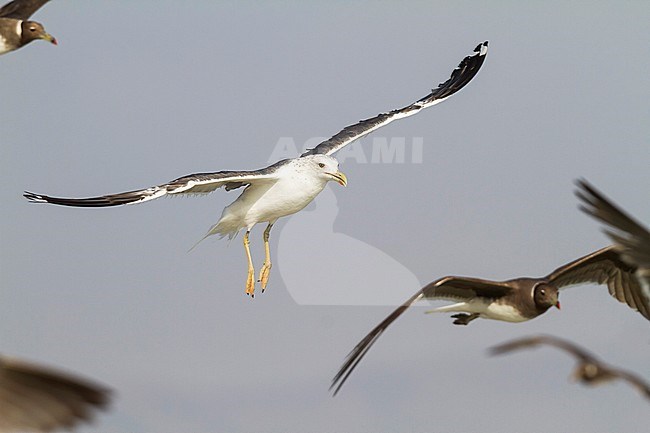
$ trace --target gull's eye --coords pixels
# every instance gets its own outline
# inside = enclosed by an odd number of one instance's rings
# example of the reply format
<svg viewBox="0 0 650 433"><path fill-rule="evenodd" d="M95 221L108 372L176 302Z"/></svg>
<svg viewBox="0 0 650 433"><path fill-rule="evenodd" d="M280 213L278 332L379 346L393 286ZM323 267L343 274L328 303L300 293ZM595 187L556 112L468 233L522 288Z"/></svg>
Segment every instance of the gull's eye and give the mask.
<svg viewBox="0 0 650 433"><path fill-rule="evenodd" d="M325 166L325 164L324 163L320 163L317 165L321 168L324 168Z"/></svg>
<svg viewBox="0 0 650 433"><path fill-rule="evenodd" d="M540 292L540 293L543 297L545 294L545 289L541 289Z"/></svg>
<svg viewBox="0 0 650 433"><path fill-rule="evenodd" d="M36 28L34 27L30 27L30 29L28 29L32 32L35 32L36 30Z"/></svg>

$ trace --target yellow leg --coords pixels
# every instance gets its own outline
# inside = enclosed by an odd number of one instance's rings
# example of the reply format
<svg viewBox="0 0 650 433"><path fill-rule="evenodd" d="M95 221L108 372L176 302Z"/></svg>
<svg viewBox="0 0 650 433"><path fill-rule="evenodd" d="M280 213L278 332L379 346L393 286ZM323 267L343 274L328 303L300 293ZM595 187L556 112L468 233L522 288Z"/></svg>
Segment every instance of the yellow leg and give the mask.
<svg viewBox="0 0 650 433"><path fill-rule="evenodd" d="M248 272L246 284L246 288L245 293L250 296L254 298L254 269L251 255L249 245L249 237L250 231L246 231L246 234L244 235L243 242L247 257L248 261Z"/></svg>
<svg viewBox="0 0 650 433"><path fill-rule="evenodd" d="M272 265L270 255L269 237L271 228L272 228L273 224L269 223L263 234L263 237L265 249L265 260L260 271L259 277L258 281L261 283L262 293L266 289Z"/></svg>

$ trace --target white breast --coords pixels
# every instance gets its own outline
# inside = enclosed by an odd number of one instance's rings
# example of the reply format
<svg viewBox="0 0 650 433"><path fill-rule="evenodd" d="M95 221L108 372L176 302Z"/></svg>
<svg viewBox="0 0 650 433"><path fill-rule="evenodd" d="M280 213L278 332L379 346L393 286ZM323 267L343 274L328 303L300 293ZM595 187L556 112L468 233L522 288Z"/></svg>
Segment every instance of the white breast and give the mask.
<svg viewBox="0 0 650 433"><path fill-rule="evenodd" d="M511 322L521 322L525 321L529 319L521 315L518 310L511 306L507 305L499 304L495 302L489 304L485 310L482 314L487 318L504 321Z"/></svg>
<svg viewBox="0 0 650 433"><path fill-rule="evenodd" d="M514 307L507 305L499 304L495 302L489 302L483 299L472 299L472 300L444 306L436 308L426 313L441 312L454 312L479 313L482 318L510 322L522 322L530 319L521 315Z"/></svg>

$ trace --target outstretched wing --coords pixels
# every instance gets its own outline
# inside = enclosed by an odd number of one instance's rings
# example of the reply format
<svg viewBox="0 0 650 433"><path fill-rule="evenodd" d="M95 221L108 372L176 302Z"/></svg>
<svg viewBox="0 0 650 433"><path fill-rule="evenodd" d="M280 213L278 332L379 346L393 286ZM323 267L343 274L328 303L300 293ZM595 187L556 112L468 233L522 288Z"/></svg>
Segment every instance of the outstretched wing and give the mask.
<svg viewBox="0 0 650 433"><path fill-rule="evenodd" d="M540 335L538 336L526 337L509 341L490 348L490 353L494 355L507 353L512 351L536 347L540 345L550 345L561 349L579 359L580 361L594 363L594 364L599 363L595 357L576 345L566 340L551 336L545 335Z"/></svg>
<svg viewBox="0 0 650 433"><path fill-rule="evenodd" d="M428 299L442 299L465 302L469 301L478 296L489 298L499 298L511 293L512 287L506 282L500 282L476 278L448 276L430 283L422 289L423 298Z"/></svg>
<svg viewBox="0 0 650 433"><path fill-rule="evenodd" d="M330 390L334 389L333 395L337 394L349 376L370 348L392 322L394 321L414 303L422 298L422 290L420 290L395 310L367 334L354 348L348 355L344 363L334 377L330 386Z"/></svg>
<svg viewBox="0 0 650 433"><path fill-rule="evenodd" d="M188 194L207 194L223 186L228 190L255 183L271 182L277 179L277 170L288 161L284 160L263 169L251 171L223 171L211 173L200 173L188 175L163 184L144 189L109 195L85 198L66 198L54 197L26 192L22 195L31 202L57 204L65 206L86 207L108 207L139 203L151 200L167 195Z"/></svg>
<svg viewBox="0 0 650 433"><path fill-rule="evenodd" d="M403 108L393 110L387 113L383 113L371 118L363 120L353 125L348 126L334 136L302 154L301 156L320 154L330 155L356 140L395 120L413 115L426 108L441 102L460 90L471 81L478 72L484 61L487 53L488 43L487 41L478 45L472 54L464 58L459 65L452 73L450 78L435 89L431 93L415 102Z"/></svg>
<svg viewBox="0 0 650 433"><path fill-rule="evenodd" d="M636 275L644 289L646 297L650 299L650 231L609 200L594 187L584 180L578 180L576 183L580 189L576 191L576 196L584 202L579 208L586 213L610 226L612 230L604 230L621 252L623 260L638 267Z"/></svg>
<svg viewBox="0 0 650 433"><path fill-rule="evenodd" d="M15 0L8 3L1 8L0 9L0 18L10 18L26 20L49 0Z"/></svg>
<svg viewBox="0 0 650 433"><path fill-rule="evenodd" d="M624 370L616 369L612 369L612 373L616 375L623 380L627 381L631 385L637 389L645 398L650 399L650 384L635 374Z"/></svg>
<svg viewBox="0 0 650 433"><path fill-rule="evenodd" d="M625 303L632 308L638 311L650 321L650 299L644 292L634 274L636 267L622 260L621 256L614 246L609 246L582 257L558 268L545 278L561 289L578 284L590 283L607 285L610 294L619 301Z"/></svg>
<svg viewBox="0 0 650 433"><path fill-rule="evenodd" d="M94 410L104 408L109 402L109 391L101 386L73 376L21 361L0 357L0 431L49 431L64 428L69 429L79 422L91 420Z"/></svg>
<svg viewBox="0 0 650 433"><path fill-rule="evenodd" d="M435 299L469 300L478 295L496 297L503 296L512 289L503 283L470 278L448 276L432 282L420 290L396 309L363 338L348 355L344 363L332 380L330 390L334 389L334 395L336 395L349 376L370 348L387 328L393 322L413 304L422 298Z"/></svg>

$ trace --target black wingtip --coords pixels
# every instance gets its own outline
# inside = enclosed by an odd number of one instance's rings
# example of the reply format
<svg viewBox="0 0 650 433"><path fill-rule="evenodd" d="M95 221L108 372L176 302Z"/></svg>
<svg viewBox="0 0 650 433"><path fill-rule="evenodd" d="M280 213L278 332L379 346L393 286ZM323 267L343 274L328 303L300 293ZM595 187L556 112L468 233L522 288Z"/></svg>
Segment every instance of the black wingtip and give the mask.
<svg viewBox="0 0 650 433"><path fill-rule="evenodd" d="M39 195L28 191L24 191L23 196L25 198L30 202L35 203L45 203L47 202L42 195Z"/></svg>
<svg viewBox="0 0 650 433"><path fill-rule="evenodd" d="M594 188L585 178L577 178L574 182L577 188L574 192L574 194L582 203L578 205L579 209L583 212L592 216L596 216L595 210L596 206L595 202L598 200L602 201L603 197L601 193Z"/></svg>
<svg viewBox="0 0 650 433"><path fill-rule="evenodd" d="M489 43L489 41L484 41L483 43L479 43L474 50L474 52L481 53L482 51L484 52L483 48L487 48Z"/></svg>
<svg viewBox="0 0 650 433"><path fill-rule="evenodd" d="M489 41L483 41L485 42L480 43L474 48L473 52L474 52L473 56L479 56L483 57L487 55L488 45Z"/></svg>
<svg viewBox="0 0 650 433"><path fill-rule="evenodd" d="M593 188L589 182L584 178L580 177L582 178L579 178L574 180L574 184L580 189L584 189L591 192ZM579 191L575 191L576 195L579 194Z"/></svg>

